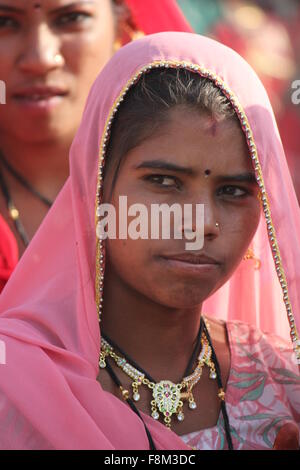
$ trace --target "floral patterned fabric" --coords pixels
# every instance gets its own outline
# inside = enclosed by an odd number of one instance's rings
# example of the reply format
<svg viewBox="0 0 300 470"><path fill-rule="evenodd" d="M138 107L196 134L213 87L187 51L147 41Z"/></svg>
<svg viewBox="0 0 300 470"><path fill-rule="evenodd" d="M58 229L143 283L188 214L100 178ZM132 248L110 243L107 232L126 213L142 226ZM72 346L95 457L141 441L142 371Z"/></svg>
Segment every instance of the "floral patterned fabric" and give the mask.
<svg viewBox="0 0 300 470"><path fill-rule="evenodd" d="M300 377L293 353L289 343L274 335L266 334L247 324L235 321L226 323L231 353L231 367L226 390L226 403L234 449L249 450L269 449L273 446L278 430L288 422L294 421L300 428ZM210 450L220 450L228 448L223 423L223 417L221 412L217 424L211 428L194 432L181 436L185 443L197 449Z"/></svg>

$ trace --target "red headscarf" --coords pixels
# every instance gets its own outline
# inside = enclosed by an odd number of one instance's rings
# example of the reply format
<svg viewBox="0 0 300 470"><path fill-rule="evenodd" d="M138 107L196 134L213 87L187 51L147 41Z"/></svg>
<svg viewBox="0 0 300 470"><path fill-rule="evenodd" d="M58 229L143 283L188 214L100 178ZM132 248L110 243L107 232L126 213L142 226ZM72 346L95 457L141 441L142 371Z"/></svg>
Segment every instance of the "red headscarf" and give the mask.
<svg viewBox="0 0 300 470"><path fill-rule="evenodd" d="M173 31L192 32L191 28L177 4L176 0L125 0L130 10L134 22L140 30L141 30L146 34L150 34L158 32Z"/></svg>

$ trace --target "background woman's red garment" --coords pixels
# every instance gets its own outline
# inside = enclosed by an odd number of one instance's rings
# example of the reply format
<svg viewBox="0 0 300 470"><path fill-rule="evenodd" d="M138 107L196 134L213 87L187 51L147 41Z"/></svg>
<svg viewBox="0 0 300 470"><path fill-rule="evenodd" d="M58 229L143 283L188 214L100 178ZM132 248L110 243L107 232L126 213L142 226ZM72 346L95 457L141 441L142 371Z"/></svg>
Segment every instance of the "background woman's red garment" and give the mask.
<svg viewBox="0 0 300 470"><path fill-rule="evenodd" d="M10 276L18 261L18 248L16 240L13 234L5 221L0 214L0 293Z"/></svg>
<svg viewBox="0 0 300 470"><path fill-rule="evenodd" d="M146 34L150 34L158 32L171 31L179 31L192 32L192 29L175 0L125 0L130 10L133 20L139 29Z"/></svg>

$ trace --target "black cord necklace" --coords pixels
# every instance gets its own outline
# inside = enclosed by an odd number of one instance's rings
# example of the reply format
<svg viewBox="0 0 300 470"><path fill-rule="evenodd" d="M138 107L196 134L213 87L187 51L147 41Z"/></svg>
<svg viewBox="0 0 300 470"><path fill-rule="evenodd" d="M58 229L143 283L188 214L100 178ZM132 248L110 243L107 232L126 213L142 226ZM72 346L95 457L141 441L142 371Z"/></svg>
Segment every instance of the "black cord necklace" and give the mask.
<svg viewBox="0 0 300 470"><path fill-rule="evenodd" d="M9 188L5 180L3 172L0 167L0 188L4 197L7 207L10 216L14 223L14 225L25 247L27 247L30 241L25 229L21 221L19 212L14 203L10 193ZM21 184L35 196L41 200L47 207L51 207L52 203L51 201L42 195L28 183L28 181L21 175L9 164L0 151L0 160L4 167L14 176L17 181Z"/></svg>
<svg viewBox="0 0 300 470"><path fill-rule="evenodd" d="M36 197L41 200L44 204L50 208L52 204L52 203L53 202L43 195L30 184L24 177L24 176L19 173L6 159L1 151L0 152L0 158L1 162L8 172L24 187Z"/></svg>
<svg viewBox="0 0 300 470"><path fill-rule="evenodd" d="M200 322L200 326L195 346L185 371L184 376L188 375L192 372L192 368L199 351L201 343L202 332L204 332L211 348L213 360L215 365L219 390L223 390L220 368L210 337L207 327L202 316ZM132 409L139 417L143 422L149 442L149 446L151 450L155 449L154 443L150 433L137 408L133 401L129 396L128 391L123 388L121 383L111 366L108 362L106 357L106 365L107 371L113 381L120 389L124 398ZM102 332L102 337L115 349L131 364L145 375L151 382L155 382L150 375L139 366L106 335ZM233 450L233 446L231 437L229 419L224 398L221 402L221 411L223 416L225 432L229 450Z"/></svg>

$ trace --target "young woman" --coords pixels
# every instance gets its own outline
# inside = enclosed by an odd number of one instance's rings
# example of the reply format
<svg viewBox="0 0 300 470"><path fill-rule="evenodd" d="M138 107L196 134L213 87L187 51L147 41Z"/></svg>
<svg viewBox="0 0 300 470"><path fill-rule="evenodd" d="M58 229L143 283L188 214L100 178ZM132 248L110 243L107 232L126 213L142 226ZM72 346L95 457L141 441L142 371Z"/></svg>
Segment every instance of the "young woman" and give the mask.
<svg viewBox="0 0 300 470"><path fill-rule="evenodd" d="M68 156L71 143L79 124L88 92L97 74L114 52L116 43L127 40L136 27L147 32L154 32L166 29L186 30L188 26L174 0L163 0L159 6L165 10L168 17L161 17L154 8L149 15L149 2L144 0L142 8L136 0L129 0L130 12L123 0L95 0L91 1L51 0L0 0L0 80L6 84L6 104L0 106L0 292L5 285L19 258L32 238L69 174ZM148 6L148 15L143 9Z"/></svg>
<svg viewBox="0 0 300 470"><path fill-rule="evenodd" d="M300 361L299 340L299 250L300 224L299 209L269 102L263 87L250 67L233 51L210 39L186 33L162 33L139 40L121 49L103 70L92 87L79 130L71 148L70 177L29 248L23 257L0 299L0 339L2 343L0 430L0 448L61 449L244 449L295 448L299 447L300 385L297 365ZM186 219L178 225L184 237L157 238L101 238L101 211L104 203L109 203L120 213L120 196L126 196L129 208L136 204L149 210L152 204L204 204L204 247L198 250L186 251ZM268 317L274 314L263 276L254 278L252 262L242 260L251 241L261 243L260 261L272 281L279 283L282 298L278 297L288 316L293 346L276 336L263 333L247 322L211 320L204 302L224 284L228 283L233 317L238 316L241 305L258 294ZM291 443L279 444L280 431L290 437ZM128 222L135 220L131 211ZM193 218L193 232L198 226Z"/></svg>

